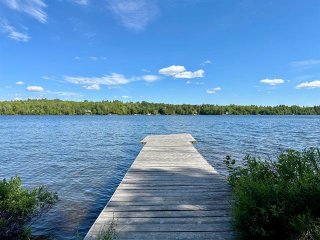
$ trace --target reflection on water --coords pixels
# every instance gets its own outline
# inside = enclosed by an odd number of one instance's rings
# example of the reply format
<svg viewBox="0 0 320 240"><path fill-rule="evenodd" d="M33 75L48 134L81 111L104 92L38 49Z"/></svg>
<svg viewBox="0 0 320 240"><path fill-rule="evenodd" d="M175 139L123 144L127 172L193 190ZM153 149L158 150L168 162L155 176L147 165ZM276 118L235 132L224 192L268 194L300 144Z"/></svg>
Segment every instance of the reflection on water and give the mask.
<svg viewBox="0 0 320 240"><path fill-rule="evenodd" d="M25 185L30 187L45 183L52 190L57 191L61 200L49 213L36 224L34 233L50 235L57 239L76 239L77 230L82 236L86 233L110 197L142 147L139 141L149 134L184 133L191 133L198 141L196 147L205 158L222 174L227 174L222 160L228 154L240 160L246 153L263 155L269 157L276 155L281 149L292 148L300 149L311 146L320 146L320 117L316 116L0 116L0 178L20 175Z"/></svg>

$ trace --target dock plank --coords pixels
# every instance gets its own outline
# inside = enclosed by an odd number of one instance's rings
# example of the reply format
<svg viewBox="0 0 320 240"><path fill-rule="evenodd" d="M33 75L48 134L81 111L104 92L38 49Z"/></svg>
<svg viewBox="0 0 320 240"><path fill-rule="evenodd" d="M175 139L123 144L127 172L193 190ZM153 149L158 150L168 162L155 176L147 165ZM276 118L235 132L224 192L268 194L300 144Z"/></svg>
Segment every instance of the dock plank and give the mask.
<svg viewBox="0 0 320 240"><path fill-rule="evenodd" d="M106 206L102 211L86 236L85 240L95 239L110 226L111 222L115 223L117 233L120 240L129 239L233 239L231 209L230 205L231 191L225 180L199 153L193 145L197 141L189 134L173 134L169 135L149 135L141 141L144 146Z"/></svg>

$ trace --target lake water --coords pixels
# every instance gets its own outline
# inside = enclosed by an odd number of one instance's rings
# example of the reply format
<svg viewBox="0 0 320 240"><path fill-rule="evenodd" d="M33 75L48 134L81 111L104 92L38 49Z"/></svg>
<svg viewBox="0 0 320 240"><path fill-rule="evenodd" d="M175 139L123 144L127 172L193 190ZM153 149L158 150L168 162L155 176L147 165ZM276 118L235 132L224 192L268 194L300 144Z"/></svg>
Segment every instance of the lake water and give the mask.
<svg viewBox="0 0 320 240"><path fill-rule="evenodd" d="M223 160L227 154L237 159L241 159L247 153L269 157L274 157L282 149L290 148L301 149L307 147L320 145L320 116L0 116L0 179L19 175L27 188L44 184L54 191L58 191L60 202L44 217L34 226L34 234L40 234L51 235L55 239L76 239L77 230L83 237L103 208L142 147L139 141L149 134L190 133L197 139L196 149L222 174L226 174Z"/></svg>

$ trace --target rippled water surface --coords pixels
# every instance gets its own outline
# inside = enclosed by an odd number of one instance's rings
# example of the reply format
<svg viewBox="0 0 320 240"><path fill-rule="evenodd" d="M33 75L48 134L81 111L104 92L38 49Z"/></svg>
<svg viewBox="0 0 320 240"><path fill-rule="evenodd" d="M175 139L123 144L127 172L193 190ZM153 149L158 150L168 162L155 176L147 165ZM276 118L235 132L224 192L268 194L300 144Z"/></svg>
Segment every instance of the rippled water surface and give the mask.
<svg viewBox="0 0 320 240"><path fill-rule="evenodd" d="M34 233L39 234L51 235L54 239L76 239L77 230L82 236L86 233L110 197L142 147L139 141L149 134L184 133L191 133L198 141L196 146L200 153L222 174L227 174L222 161L227 154L240 159L247 153L262 155L269 157L275 156L281 149L291 148L300 149L307 147L320 145L320 116L314 116L0 116L0 178L9 177L19 175L26 186L30 187L45 184L52 190L57 191L61 200L41 221L36 224Z"/></svg>

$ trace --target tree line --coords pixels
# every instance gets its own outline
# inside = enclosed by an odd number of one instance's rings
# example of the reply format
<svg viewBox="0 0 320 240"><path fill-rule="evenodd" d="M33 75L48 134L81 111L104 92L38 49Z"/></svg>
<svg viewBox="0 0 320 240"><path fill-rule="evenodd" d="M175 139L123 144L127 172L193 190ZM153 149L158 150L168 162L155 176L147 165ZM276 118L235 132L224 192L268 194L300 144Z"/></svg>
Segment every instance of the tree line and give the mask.
<svg viewBox="0 0 320 240"><path fill-rule="evenodd" d="M250 105L246 106L242 105L225 105L203 104L199 105L183 104L172 104L143 102L124 102L116 100L114 101L101 101L97 102L85 101L80 102L72 101L64 101L57 99L53 100L43 99L36 100L28 99L30 100L8 101L0 101L0 115L106 115L110 114L125 115L129 115L140 114L145 115L149 114L154 115L223 115L227 114L232 115L320 115L320 106L315 106L309 107L293 105L293 106L280 105L276 106L262 106Z"/></svg>

